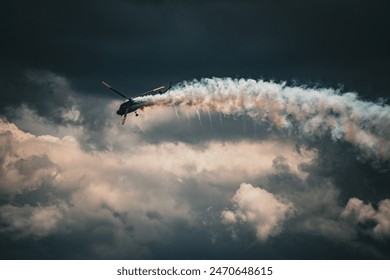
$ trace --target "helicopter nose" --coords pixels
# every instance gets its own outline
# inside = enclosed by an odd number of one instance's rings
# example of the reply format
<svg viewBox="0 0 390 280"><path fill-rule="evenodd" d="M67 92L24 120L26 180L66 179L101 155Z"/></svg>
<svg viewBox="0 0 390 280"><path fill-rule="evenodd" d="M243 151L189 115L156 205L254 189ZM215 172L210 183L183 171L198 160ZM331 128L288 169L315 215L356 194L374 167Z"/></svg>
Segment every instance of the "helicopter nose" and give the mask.
<svg viewBox="0 0 390 280"><path fill-rule="evenodd" d="M118 110L117 111L116 113L119 115L122 115L123 114L120 109Z"/></svg>

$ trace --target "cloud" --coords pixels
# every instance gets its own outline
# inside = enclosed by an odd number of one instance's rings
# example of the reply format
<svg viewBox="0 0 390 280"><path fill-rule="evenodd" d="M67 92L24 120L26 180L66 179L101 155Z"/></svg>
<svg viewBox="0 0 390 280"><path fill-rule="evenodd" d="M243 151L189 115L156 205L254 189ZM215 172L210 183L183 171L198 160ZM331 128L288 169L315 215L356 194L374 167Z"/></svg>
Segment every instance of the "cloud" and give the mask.
<svg viewBox="0 0 390 280"><path fill-rule="evenodd" d="M351 198L348 202L345 208L341 214L341 217L351 222L355 225L363 225L369 223L375 223L375 225L370 229L370 233L376 238L382 239L386 239L390 237L390 199L385 199L379 202L377 210L373 208L371 203L366 204L361 200L357 198Z"/></svg>
<svg viewBox="0 0 390 280"><path fill-rule="evenodd" d="M239 222L250 223L255 229L257 238L262 241L266 241L270 236L274 236L280 233L282 229L282 225L287 216L293 212L293 205L289 202L283 201L264 189L258 187L254 187L250 184L242 183L231 201L234 203L235 209L233 210L224 210L221 215L223 221L228 224L233 224Z"/></svg>
<svg viewBox="0 0 390 280"><path fill-rule="evenodd" d="M1 145L0 160L1 170L0 174L2 178L0 185L0 193L19 193L28 190L32 190L49 181L57 174L57 168L44 153L43 151L32 152L20 147L21 142L34 149L34 136L25 133L16 135L11 132L18 129L13 125L0 121L0 141ZM20 157L20 153L24 153L24 155Z"/></svg>
<svg viewBox="0 0 390 280"><path fill-rule="evenodd" d="M302 136L299 131L279 129L269 120L236 115L230 116L211 112L206 108L177 106L177 112L169 106L146 108L139 117L132 116L124 127L114 113L120 102L79 98L67 81L43 75L49 84L59 92L70 92L69 105L59 110L58 121L25 104L14 108L18 115L10 115L12 122L0 120L0 199L1 203L0 236L15 247L37 241L36 254L74 258L162 258L180 256L184 258L223 258L237 256L244 258L273 257L270 251L285 255L290 245L280 242L293 237L298 243L304 240L344 245L347 253L356 250L355 242L361 247L361 256L372 258L370 245L377 256L388 256L386 252L359 239L359 232L368 222L359 222L351 226L347 219L340 219L345 199L359 197L359 193L375 189L374 202L389 196L387 189L383 184L388 176L386 171L378 171L356 159L356 151L347 143L320 136L309 139ZM384 203L379 214L375 214L375 225L379 220L378 236L386 234L386 207ZM305 250L317 258L330 256L315 248ZM228 104L230 109L250 101L237 99ZM303 114L310 114L313 108L302 105ZM68 246L74 248L74 242L79 242L76 251L67 250ZM298 257L303 255L297 250L293 257ZM258 250L267 247L273 250Z"/></svg>
<svg viewBox="0 0 390 280"><path fill-rule="evenodd" d="M0 138L3 144L0 149L2 169L0 189L6 202L1 207L2 233L13 233L13 238L24 239L33 236L40 238L65 235L87 229L92 236L102 222L118 237L118 247L121 240L137 250L127 256L142 257L150 256L149 245L163 238L178 234L171 225L178 223L184 223L189 227L199 228L205 223L211 224L213 213L203 216L203 205L217 209L228 203L227 197L234 191L233 187L244 179L251 180L264 177L274 172L275 158L283 159L283 163L289 165L289 172L303 179L307 174L300 169L301 164L310 162L317 156L315 152L309 151L298 153L294 145L288 143L272 141L253 142L249 141L229 142L210 141L199 146L183 143L164 142L153 144L141 141L136 137L115 137L117 130L109 126L102 131L112 143L114 149L101 151L97 150L85 151L77 139L71 136L60 137L48 135L36 135L22 131L12 123L2 120L0 124ZM126 255L124 249L119 250L114 245L105 253L99 250L98 255L104 257ZM275 233L278 227L272 224L268 234ZM192 194L204 196L202 204ZM108 246L105 241L97 241L96 246Z"/></svg>
<svg viewBox="0 0 390 280"><path fill-rule="evenodd" d="M67 211L67 205L62 204L54 205L42 207L33 207L29 205L25 205L21 207L18 207L10 205L0 206L0 216L2 221L8 225L6 231L16 234L16 237L28 237L31 235L41 237L54 233L58 228L60 223L63 219L63 212Z"/></svg>

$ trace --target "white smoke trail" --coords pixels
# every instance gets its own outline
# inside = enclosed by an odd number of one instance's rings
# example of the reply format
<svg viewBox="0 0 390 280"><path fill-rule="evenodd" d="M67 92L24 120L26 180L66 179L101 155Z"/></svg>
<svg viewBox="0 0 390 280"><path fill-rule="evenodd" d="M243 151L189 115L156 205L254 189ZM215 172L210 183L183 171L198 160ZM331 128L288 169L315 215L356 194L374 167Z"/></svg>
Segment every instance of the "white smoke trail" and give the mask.
<svg viewBox="0 0 390 280"><path fill-rule="evenodd" d="M190 117L188 113L188 111L186 111L187 121L188 119L188 124L191 125Z"/></svg>
<svg viewBox="0 0 390 280"><path fill-rule="evenodd" d="M214 128L213 125L211 114L209 110L207 110L209 118L211 128L213 129Z"/></svg>
<svg viewBox="0 0 390 280"><path fill-rule="evenodd" d="M176 105L173 105L177 119L180 120L179 114L178 114L177 110Z"/></svg>
<svg viewBox="0 0 390 280"><path fill-rule="evenodd" d="M199 120L200 126L202 129L203 127L201 120L201 117L199 111L200 110L196 110L197 115Z"/></svg>
<svg viewBox="0 0 390 280"><path fill-rule="evenodd" d="M356 93L347 93L341 94L338 90L328 89L313 89L301 87L290 87L283 84L262 81L239 79L234 80L229 78L214 78L212 79L203 79L199 81L185 82L180 86L166 94L141 97L136 99L152 105L177 105L194 106L199 109L212 110L229 115L241 115L245 114L256 120L269 122L277 128L290 130L295 129L304 137L320 137L328 135L335 141L346 141L358 147L365 156L380 158L386 160L390 158L390 107L362 101L358 99Z"/></svg>

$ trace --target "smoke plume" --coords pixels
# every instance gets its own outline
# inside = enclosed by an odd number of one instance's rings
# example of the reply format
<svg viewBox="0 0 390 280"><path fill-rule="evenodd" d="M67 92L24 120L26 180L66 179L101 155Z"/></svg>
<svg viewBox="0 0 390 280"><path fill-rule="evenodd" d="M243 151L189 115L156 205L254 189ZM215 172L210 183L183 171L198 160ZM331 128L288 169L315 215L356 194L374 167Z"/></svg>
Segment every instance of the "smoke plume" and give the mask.
<svg viewBox="0 0 390 280"><path fill-rule="evenodd" d="M241 79L215 78L182 83L169 92L159 95L140 97L135 100L146 102L147 106L159 105L170 106L175 105L194 106L199 109L216 111L228 115L246 115L260 122L267 122L272 126L306 138L313 139L317 137L329 137L335 141L346 141L359 149L363 157L374 159L386 160L390 159L390 106L359 100L356 93L345 93L332 89L313 89L302 87L290 87L283 83L279 84L271 82Z"/></svg>

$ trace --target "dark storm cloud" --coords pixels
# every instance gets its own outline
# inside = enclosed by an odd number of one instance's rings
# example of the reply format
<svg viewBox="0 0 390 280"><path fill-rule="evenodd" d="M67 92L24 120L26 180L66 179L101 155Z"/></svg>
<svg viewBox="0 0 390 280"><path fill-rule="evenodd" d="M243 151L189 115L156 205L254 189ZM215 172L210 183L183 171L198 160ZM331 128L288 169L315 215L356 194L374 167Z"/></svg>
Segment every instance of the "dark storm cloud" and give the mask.
<svg viewBox="0 0 390 280"><path fill-rule="evenodd" d="M343 84L350 90L360 90L362 94L382 97L388 93L384 74L389 65L388 49L390 43L386 32L389 22L386 12L386 1L345 1L297 1L293 3L269 1L106 1L42 1L38 3L5 1L2 18L3 40L1 55L4 62L2 72L7 78L3 83L18 74L22 75L26 68L48 70L70 78L86 91L98 91L97 82L104 78L124 88L138 92L147 85L169 81L216 76L262 77L288 81L297 80L304 83L320 83L324 86L336 86Z"/></svg>
<svg viewBox="0 0 390 280"><path fill-rule="evenodd" d="M22 102L31 106L41 115L54 122L63 123L59 110L71 107L75 101L70 99L69 91L85 97L80 112L84 118L84 125L91 126L91 132L105 125L106 113L98 114L105 102L97 103L89 96L93 95L105 98L117 98L99 86L100 80L107 80L129 96L143 91L147 88L173 81L189 80L211 76L249 77L255 78L262 77L293 82L337 87L345 85L345 90L357 90L361 96L373 99L388 96L387 80L384 76L389 65L389 58L386 50L390 47L388 37L384 35L389 19L384 15L386 1L375 1L368 4L364 1L327 1L283 3L272 1L165 1L150 2L140 1L42 1L38 3L6 1L3 5L2 27L4 40L1 46L1 110L4 115L4 107L15 107ZM39 82L39 76L65 77L69 82L61 91L52 88L49 82ZM12 120L19 112L10 110L6 115Z"/></svg>

